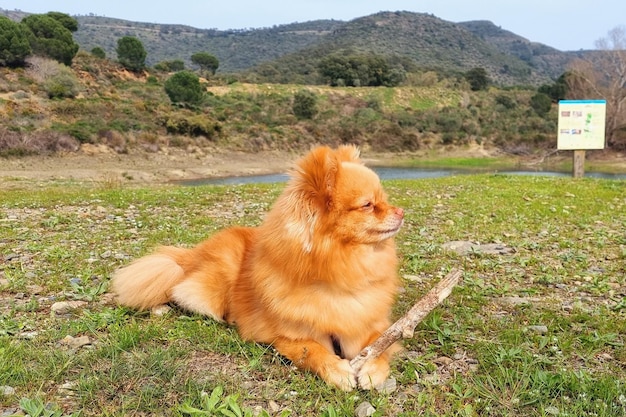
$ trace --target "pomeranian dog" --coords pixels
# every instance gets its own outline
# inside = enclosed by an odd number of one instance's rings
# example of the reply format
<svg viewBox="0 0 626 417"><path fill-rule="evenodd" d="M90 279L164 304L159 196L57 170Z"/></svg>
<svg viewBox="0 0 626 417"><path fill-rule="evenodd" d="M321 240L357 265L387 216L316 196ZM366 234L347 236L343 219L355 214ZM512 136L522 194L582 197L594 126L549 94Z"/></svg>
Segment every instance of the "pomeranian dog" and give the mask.
<svg viewBox="0 0 626 417"><path fill-rule="evenodd" d="M161 304L173 302L184 309L235 325L243 339L270 345L300 368L312 371L328 383L346 391L355 388L370 389L383 383L389 375L389 361L398 346L392 346L377 359L368 363L356 374L348 362L376 338L390 325L390 313L399 285L397 274L398 261L393 238L403 224L404 210L390 205L377 175L362 164L356 146L341 146L335 149L319 145L298 161L283 192L259 227L232 227L222 231L191 249L163 247L117 271L112 280L112 289L120 304L138 309L148 309Z"/></svg>

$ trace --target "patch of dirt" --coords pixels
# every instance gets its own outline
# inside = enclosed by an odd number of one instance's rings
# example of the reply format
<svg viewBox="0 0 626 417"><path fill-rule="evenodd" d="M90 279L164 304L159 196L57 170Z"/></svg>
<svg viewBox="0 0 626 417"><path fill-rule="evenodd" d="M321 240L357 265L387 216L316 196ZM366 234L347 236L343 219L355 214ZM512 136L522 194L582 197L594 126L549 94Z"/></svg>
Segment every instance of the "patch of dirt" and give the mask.
<svg viewBox="0 0 626 417"><path fill-rule="evenodd" d="M79 152L64 155L34 156L1 159L0 168L0 179L5 180L15 179L36 180L71 180L114 181L153 183L162 183L175 180L240 175L250 175L283 172L289 167L290 162L296 155L276 153L251 154L240 152L226 152L217 150L207 151L198 150L192 153L177 149L168 149L154 153L134 150L131 154L117 154L105 146L89 145L83 146Z"/></svg>
<svg viewBox="0 0 626 417"><path fill-rule="evenodd" d="M60 155L16 157L0 159L0 184L8 183L12 180L32 180L39 181L62 180L72 180L102 182L165 183L172 181L202 178L272 174L286 172L301 155L294 152L271 151L255 153L250 153L212 149L195 149L191 152L182 149L170 148L154 152L135 150L128 154L117 154L105 145L83 145L79 152ZM370 165L392 164L398 155L386 154L384 155L363 155L364 161Z"/></svg>

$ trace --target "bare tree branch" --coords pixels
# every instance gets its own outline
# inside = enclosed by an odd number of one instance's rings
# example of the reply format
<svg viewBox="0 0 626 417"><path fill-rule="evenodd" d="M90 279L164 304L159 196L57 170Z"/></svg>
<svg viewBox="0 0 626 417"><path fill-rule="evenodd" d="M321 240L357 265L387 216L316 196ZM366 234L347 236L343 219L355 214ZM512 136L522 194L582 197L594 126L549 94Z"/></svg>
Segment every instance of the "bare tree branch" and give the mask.
<svg viewBox="0 0 626 417"><path fill-rule="evenodd" d="M456 269L451 271L433 288L423 297L402 317L393 324L374 342L365 348L354 358L350 361L350 365L358 372L363 367L365 363L378 357L395 342L402 338L409 338L413 337L415 328L427 315L432 310L450 295L454 286L458 283L462 276L462 271Z"/></svg>

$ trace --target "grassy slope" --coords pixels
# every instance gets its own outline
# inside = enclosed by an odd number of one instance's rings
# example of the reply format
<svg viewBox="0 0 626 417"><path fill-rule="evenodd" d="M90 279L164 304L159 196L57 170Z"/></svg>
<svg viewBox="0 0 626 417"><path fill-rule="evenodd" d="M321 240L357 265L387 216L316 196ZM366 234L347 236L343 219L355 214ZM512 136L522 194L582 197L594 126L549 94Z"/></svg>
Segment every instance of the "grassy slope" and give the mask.
<svg viewBox="0 0 626 417"><path fill-rule="evenodd" d="M0 385L15 387L15 395L0 396L0 409L15 408L20 400L55 404L69 413L82 410L83 415L182 415L180 406L203 408L204 393L223 386L222 406L230 400L249 409L291 410L291 415L352 415L358 403L368 400L380 415L581 415L618 416L626 412L624 393L626 276L626 181L481 175L416 181L392 181L385 184L393 201L407 210L406 224L398 239L405 287L394 313L398 317L452 266L465 269L464 283L418 327L414 338L405 342L407 352L394 363L392 374L398 381L398 390L391 394L358 392L345 394L328 387L312 375L292 369L269 348L241 341L233 329L178 310L159 318L107 304L103 290L113 270L160 244L190 245L228 224L256 225L280 191L282 185L255 185L232 187L95 188L69 182L36 189L0 190ZM502 256L456 255L442 251L443 242L465 239L484 243L503 242L515 249L515 254ZM50 313L51 303L64 300L85 300L87 305L64 316ZM75 350L60 342L67 336L89 336L92 345ZM511 305L509 297L522 297L525 304ZM532 325L547 326L547 333L533 331Z"/></svg>

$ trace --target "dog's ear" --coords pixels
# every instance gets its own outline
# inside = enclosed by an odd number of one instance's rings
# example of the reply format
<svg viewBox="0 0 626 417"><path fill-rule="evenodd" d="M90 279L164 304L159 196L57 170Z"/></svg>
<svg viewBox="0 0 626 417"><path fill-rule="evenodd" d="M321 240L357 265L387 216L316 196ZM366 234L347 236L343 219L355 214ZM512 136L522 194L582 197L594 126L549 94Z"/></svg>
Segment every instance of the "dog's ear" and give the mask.
<svg viewBox="0 0 626 417"><path fill-rule="evenodd" d="M281 199L281 203L288 229L301 240L306 251L310 251L313 243L313 235L318 217L326 211L330 205L338 171L342 160L358 160L358 151L353 147L342 147L338 150L334 150L326 146L320 146L313 149L296 163L295 167L291 172L291 177Z"/></svg>
<svg viewBox="0 0 626 417"><path fill-rule="evenodd" d="M300 160L296 163L296 167L291 174L291 180L288 188L312 204L323 206L325 205L334 187L337 173L340 165L340 161L338 152L326 146L320 146L313 149Z"/></svg>
<svg viewBox="0 0 626 417"><path fill-rule="evenodd" d="M354 145L343 145L338 147L335 153L340 162L345 162L362 163L360 159L360 151L358 147Z"/></svg>

